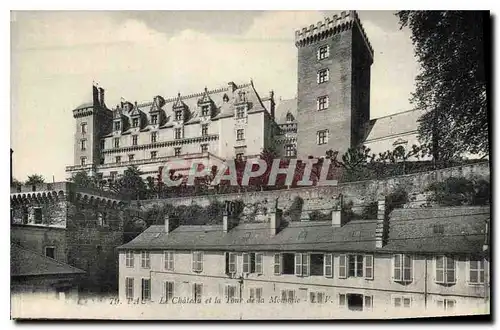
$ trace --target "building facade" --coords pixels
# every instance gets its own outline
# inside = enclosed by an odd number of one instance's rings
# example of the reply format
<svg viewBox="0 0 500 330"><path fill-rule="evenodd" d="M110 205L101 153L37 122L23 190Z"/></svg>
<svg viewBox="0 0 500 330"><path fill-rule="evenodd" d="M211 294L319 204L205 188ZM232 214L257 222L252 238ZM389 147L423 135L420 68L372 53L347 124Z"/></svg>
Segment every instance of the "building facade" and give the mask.
<svg viewBox="0 0 500 330"><path fill-rule="evenodd" d="M295 32L298 63L297 98L275 101L273 92L258 94L253 82L238 85L232 82L221 88L167 98L157 96L149 102L135 103L124 101L112 109L106 107L104 89L93 85L93 100L78 107L72 112L75 119L74 164L65 168L68 174L84 171L103 178L112 178L123 173L128 166L137 164L145 176L156 177L162 166L169 163L172 169L186 171L193 161L202 161L210 166L220 164L225 160L240 157L257 157L263 150L274 149L280 157L298 157L304 159L310 156L321 157L330 149L344 153L348 148L369 142L373 152L377 153L392 149L399 135L412 135L412 140L416 139L416 121L414 116L404 116L410 125L396 134L385 132L384 123L375 125L376 120L370 120L370 68L373 61L373 51L356 11L348 11ZM375 139L385 139L386 143L376 143Z"/></svg>
<svg viewBox="0 0 500 330"><path fill-rule="evenodd" d="M115 248L123 243L123 225L125 213L121 200L112 193L77 187L73 183L62 182L51 184L47 183L30 186L25 185L11 189L11 242L22 248L27 249L58 262L83 270L85 274L79 276L78 287L83 291L96 292L116 292L116 284L118 268Z"/></svg>
<svg viewBox="0 0 500 330"><path fill-rule="evenodd" d="M407 315L429 311L441 314L486 311L489 292L489 250L483 251L485 243L485 221L489 215L489 208L480 207L431 209L427 210L396 210L386 217L384 202L379 202L379 219L347 221L337 207L332 208L332 221L280 223L281 213L278 209L269 213L269 222L234 225L230 215L224 215L223 225L207 226L176 226L174 219L166 218L164 226L152 226L132 241L119 248L119 297L121 302L203 303L207 297L219 297L223 303L237 302L267 304L307 304L326 305L330 315L341 317L347 313L359 311L381 313L389 311L393 315Z"/></svg>

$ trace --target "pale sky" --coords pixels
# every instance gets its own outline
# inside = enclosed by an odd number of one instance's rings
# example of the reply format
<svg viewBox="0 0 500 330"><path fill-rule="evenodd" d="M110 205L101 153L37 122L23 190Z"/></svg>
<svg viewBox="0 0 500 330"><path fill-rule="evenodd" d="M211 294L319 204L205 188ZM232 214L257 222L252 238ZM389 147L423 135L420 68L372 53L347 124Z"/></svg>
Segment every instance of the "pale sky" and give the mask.
<svg viewBox="0 0 500 330"><path fill-rule="evenodd" d="M263 96L274 89L276 98L294 98L297 91L297 52L294 42L294 31L340 12L254 11L151 11L45 12L13 12L11 19L11 146L13 150L13 176L20 180L26 180L27 176L35 173L43 175L47 181L61 181L66 180L65 165L73 165L73 143L75 126L72 109L84 102L91 101L91 89L93 80L106 90L105 102L109 108L115 107L122 97L133 102L151 101L156 94L171 98L179 92L184 95L225 86L230 81L240 84L253 80L257 91ZM408 98L414 89L414 79L418 70L408 29L401 30L394 12L382 11L360 11L359 16L374 50L371 80L371 117L375 118L410 109Z"/></svg>

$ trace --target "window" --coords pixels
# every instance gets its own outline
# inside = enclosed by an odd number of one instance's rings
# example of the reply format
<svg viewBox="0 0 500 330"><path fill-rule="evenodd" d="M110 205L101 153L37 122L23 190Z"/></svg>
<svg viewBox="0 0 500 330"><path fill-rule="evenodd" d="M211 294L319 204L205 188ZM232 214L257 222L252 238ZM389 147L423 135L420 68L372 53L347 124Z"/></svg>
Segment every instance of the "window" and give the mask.
<svg viewBox="0 0 500 330"><path fill-rule="evenodd" d="M81 157L81 166L85 166L86 164L87 157Z"/></svg>
<svg viewBox="0 0 500 330"><path fill-rule="evenodd" d="M436 258L435 262L436 274L436 283L447 284L451 284L455 283L455 261L452 257L440 256Z"/></svg>
<svg viewBox="0 0 500 330"><path fill-rule="evenodd" d="M322 96L317 99L317 110L324 110L328 108L329 104L329 100L328 96Z"/></svg>
<svg viewBox="0 0 500 330"><path fill-rule="evenodd" d="M255 273L255 253L243 253L243 273Z"/></svg>
<svg viewBox="0 0 500 330"><path fill-rule="evenodd" d="M133 127L138 127L139 125L139 118L133 118L132 123Z"/></svg>
<svg viewBox="0 0 500 330"><path fill-rule="evenodd" d="M282 264L281 273L287 275L291 275L295 274L295 254L293 253L283 253L282 256Z"/></svg>
<svg viewBox="0 0 500 330"><path fill-rule="evenodd" d="M203 285L200 283L194 283L193 286L193 298L194 298L196 302L201 302L202 297Z"/></svg>
<svg viewBox="0 0 500 330"><path fill-rule="evenodd" d="M111 171L110 173L110 177L112 180L116 179L117 175L118 175L117 171Z"/></svg>
<svg viewBox="0 0 500 330"><path fill-rule="evenodd" d="M468 274L469 276L468 280L470 284L480 284L484 283L485 277L485 266L484 259L473 259L468 261L468 266L469 270Z"/></svg>
<svg viewBox="0 0 500 330"><path fill-rule="evenodd" d="M35 209L34 207L34 218L35 224L41 224L43 219L42 214L42 209L40 207L36 207Z"/></svg>
<svg viewBox="0 0 500 330"><path fill-rule="evenodd" d="M117 163L121 163L121 156L116 156L115 159L116 164Z"/></svg>
<svg viewBox="0 0 500 330"><path fill-rule="evenodd" d="M87 149L87 141L86 139L82 139L80 142L81 142L81 150L84 151Z"/></svg>
<svg viewBox="0 0 500 330"><path fill-rule="evenodd" d="M317 76L317 80L318 84L324 83L328 81L329 79L329 70L327 69L323 69L319 71L318 70Z"/></svg>
<svg viewBox="0 0 500 330"><path fill-rule="evenodd" d="M174 148L174 156L177 157L181 155L181 147L178 147Z"/></svg>
<svg viewBox="0 0 500 330"><path fill-rule="evenodd" d="M175 112L175 120L177 121L181 121L183 116L182 115L182 110L179 110Z"/></svg>
<svg viewBox="0 0 500 330"><path fill-rule="evenodd" d="M285 156L288 157L294 157L296 155L295 150L295 149L294 145L290 144L286 145L285 146Z"/></svg>
<svg viewBox="0 0 500 330"><path fill-rule="evenodd" d="M236 153L236 157L234 157L238 160L242 160L244 156L244 153Z"/></svg>
<svg viewBox="0 0 500 330"><path fill-rule="evenodd" d="M442 224L434 224L433 227L433 233L438 234L444 234L444 225Z"/></svg>
<svg viewBox="0 0 500 330"><path fill-rule="evenodd" d="M356 311L371 310L373 307L373 296L358 294L352 294L339 294L339 306L343 307L347 306L349 310Z"/></svg>
<svg viewBox="0 0 500 330"><path fill-rule="evenodd" d="M126 295L126 299L133 299L134 297L134 279L129 277L127 277L125 282L126 290L125 289Z"/></svg>
<svg viewBox="0 0 500 330"><path fill-rule="evenodd" d="M264 273L263 272L263 254L259 253L256 253L255 256L255 273L260 274Z"/></svg>
<svg viewBox="0 0 500 330"><path fill-rule="evenodd" d="M292 303L294 301L295 297L295 291L293 290L281 290L281 301L284 302Z"/></svg>
<svg viewBox="0 0 500 330"><path fill-rule="evenodd" d="M328 130L322 130L317 132L317 144L320 145L326 144L328 141Z"/></svg>
<svg viewBox="0 0 500 330"><path fill-rule="evenodd" d="M114 124L114 130L117 131L121 130L121 123L120 121L116 121Z"/></svg>
<svg viewBox="0 0 500 330"><path fill-rule="evenodd" d="M454 309L455 305L456 305L456 301L451 299L440 299L436 301L437 303L437 307L443 310L450 310Z"/></svg>
<svg viewBox="0 0 500 330"><path fill-rule="evenodd" d="M152 132L151 135L151 143L156 143L157 141L157 132Z"/></svg>
<svg viewBox="0 0 500 330"><path fill-rule="evenodd" d="M262 299L262 288L260 287L256 287L258 288L249 288L249 298L254 301L258 301L258 300Z"/></svg>
<svg viewBox="0 0 500 330"><path fill-rule="evenodd" d="M103 150L105 149L105 140L100 140L100 149Z"/></svg>
<svg viewBox="0 0 500 330"><path fill-rule="evenodd" d="M231 253L226 253L226 257L225 255L226 261L226 274L232 274L236 273L236 267L237 257L236 253L235 253L229 252Z"/></svg>
<svg viewBox="0 0 500 330"><path fill-rule="evenodd" d="M243 107L237 107L236 112L236 117L239 119L244 118L245 114L245 108Z"/></svg>
<svg viewBox="0 0 500 330"><path fill-rule="evenodd" d="M192 254L192 268L193 272L202 272L203 270L203 252L195 251Z"/></svg>
<svg viewBox="0 0 500 330"><path fill-rule="evenodd" d="M81 126L81 134L86 134L87 132L87 123L82 123Z"/></svg>
<svg viewBox="0 0 500 330"><path fill-rule="evenodd" d="M158 122L158 116L156 115L151 115L151 124L156 125Z"/></svg>
<svg viewBox="0 0 500 330"><path fill-rule="evenodd" d="M236 286L232 285L225 285L224 290L224 296L227 302L230 302L236 298Z"/></svg>
<svg viewBox="0 0 500 330"><path fill-rule="evenodd" d="M393 295L392 297L393 307L398 308L411 308L411 302L412 300L410 296Z"/></svg>
<svg viewBox="0 0 500 330"><path fill-rule="evenodd" d="M155 159L157 156L157 151L151 151L150 153L150 157L151 159Z"/></svg>
<svg viewBox="0 0 500 330"><path fill-rule="evenodd" d="M201 128L202 137L203 136L209 135L208 134L208 124L203 124Z"/></svg>
<svg viewBox="0 0 500 330"><path fill-rule="evenodd" d="M321 47L320 47L317 52L317 59L320 60L325 59L329 57L329 45L325 45Z"/></svg>
<svg viewBox="0 0 500 330"><path fill-rule="evenodd" d="M120 146L120 139L118 138L114 138L114 146L115 148L119 148Z"/></svg>
<svg viewBox="0 0 500 330"><path fill-rule="evenodd" d="M310 292L310 303L325 303L326 301L326 296L324 292Z"/></svg>
<svg viewBox="0 0 500 330"><path fill-rule="evenodd" d="M166 281L165 284L165 290L164 288L165 295L165 299L167 302L171 300L173 298L174 294L174 282L170 281Z"/></svg>
<svg viewBox="0 0 500 330"><path fill-rule="evenodd" d="M134 266L134 251L126 251L126 267L131 268L135 267Z"/></svg>
<svg viewBox="0 0 500 330"><path fill-rule="evenodd" d="M282 271L282 255L279 253L275 254L274 255L274 275L281 275Z"/></svg>
<svg viewBox="0 0 500 330"><path fill-rule="evenodd" d="M333 255L331 254L324 254L324 276L327 277L333 277ZM314 264L313 260L311 260L311 263ZM311 269L311 274L313 271L313 269Z"/></svg>
<svg viewBox="0 0 500 330"><path fill-rule="evenodd" d="M148 251L142 251L141 254L141 267L144 268L150 268L150 252Z"/></svg>
<svg viewBox="0 0 500 330"><path fill-rule="evenodd" d="M291 113L287 113L286 117L286 121L288 122L292 122L294 119L293 115Z"/></svg>
<svg viewBox="0 0 500 330"><path fill-rule="evenodd" d="M364 306L366 310L371 310L373 306L373 297L371 296L365 295L364 298L364 304L365 302Z"/></svg>
<svg viewBox="0 0 500 330"><path fill-rule="evenodd" d="M210 105L209 107L209 105L205 105L203 106L202 107L202 116L209 116Z"/></svg>
<svg viewBox="0 0 500 330"><path fill-rule="evenodd" d="M138 137L137 135L133 135L132 138L132 144L133 146L137 146L138 142Z"/></svg>
<svg viewBox="0 0 500 330"><path fill-rule="evenodd" d="M134 156L135 155L132 154L128 155L128 159L129 161L133 161L134 160Z"/></svg>
<svg viewBox="0 0 500 330"><path fill-rule="evenodd" d="M373 255L339 255L339 278L354 277L365 277L365 279L373 279Z"/></svg>
<svg viewBox="0 0 500 330"><path fill-rule="evenodd" d="M181 139L182 137L182 128L175 128L174 133L174 138L177 139Z"/></svg>
<svg viewBox="0 0 500 330"><path fill-rule="evenodd" d="M306 253L296 253L295 256L295 275L298 276L305 276L303 277L309 276L310 270L310 255Z"/></svg>
<svg viewBox="0 0 500 330"><path fill-rule="evenodd" d="M97 216L98 224L101 226L106 226L107 224L107 214L104 212L99 212L101 211L97 212Z"/></svg>
<svg viewBox="0 0 500 330"><path fill-rule="evenodd" d="M201 147L201 152L203 153L208 152L208 144L202 144Z"/></svg>
<svg viewBox="0 0 500 330"><path fill-rule="evenodd" d="M45 256L50 258L55 259L55 247L53 246L48 246L46 247L45 248Z"/></svg>
<svg viewBox="0 0 500 330"><path fill-rule="evenodd" d="M237 129L237 140L244 140L244 129Z"/></svg>
<svg viewBox="0 0 500 330"><path fill-rule="evenodd" d="M412 263L412 259L410 256L403 254L397 254L393 256L393 277L394 281L403 282L411 282L413 279Z"/></svg>
<svg viewBox="0 0 500 330"><path fill-rule="evenodd" d="M165 270L174 271L174 252L170 251L164 251L164 266Z"/></svg>
<svg viewBox="0 0 500 330"><path fill-rule="evenodd" d="M151 298L151 280L149 279L142 279L141 288L141 297L142 301L149 301Z"/></svg>

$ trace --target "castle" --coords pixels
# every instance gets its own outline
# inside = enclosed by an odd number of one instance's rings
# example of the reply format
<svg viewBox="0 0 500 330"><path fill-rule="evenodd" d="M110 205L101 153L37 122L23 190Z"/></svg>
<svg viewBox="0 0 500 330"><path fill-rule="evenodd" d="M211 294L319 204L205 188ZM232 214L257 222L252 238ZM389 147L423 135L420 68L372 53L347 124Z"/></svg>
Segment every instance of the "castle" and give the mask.
<svg viewBox="0 0 500 330"><path fill-rule="evenodd" d="M85 171L102 179L113 178L123 173L128 166L137 164L145 177L155 177L165 163L175 161L179 164L175 169L188 170L188 161L201 160L215 165L227 159L242 157L249 158L258 157L264 149L274 149L280 157L305 159L310 156L321 157L330 149L343 153L350 147L365 144L376 153L392 149L395 144L414 144L417 140L417 119L423 113L419 110L413 110L382 118L370 120L370 73L374 52L356 11L349 11L309 26L295 32L295 42L298 52L298 71L297 98L276 102L273 91L260 95L252 82L243 84L230 82L224 87L212 90L206 89L199 93L166 98L159 95L149 102L133 103L125 101L111 110L106 106L104 89L93 85L93 100L72 110L76 125L74 144L74 164L65 168L68 174Z"/></svg>

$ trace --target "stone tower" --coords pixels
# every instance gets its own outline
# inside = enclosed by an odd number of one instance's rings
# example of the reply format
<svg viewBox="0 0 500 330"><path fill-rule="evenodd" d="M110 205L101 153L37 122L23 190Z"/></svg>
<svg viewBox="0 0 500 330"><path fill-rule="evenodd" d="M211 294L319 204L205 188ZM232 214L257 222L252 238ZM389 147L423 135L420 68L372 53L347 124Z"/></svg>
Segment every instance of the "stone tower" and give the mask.
<svg viewBox="0 0 500 330"><path fill-rule="evenodd" d="M341 13L340 17L336 15L319 22L315 25L311 25L295 32L295 44L298 50L298 83L297 118L298 123L297 138L297 147L298 157L303 159L310 155L319 156L324 156L326 151L331 149L342 154L350 147L355 146L362 142L367 124L370 118L370 68L373 61L373 51L356 12L350 11Z"/></svg>
<svg viewBox="0 0 500 330"><path fill-rule="evenodd" d="M106 106L104 102L104 89L93 85L92 92L93 97L92 102L83 104L73 110L73 115L76 125L75 129L74 148L74 162L75 166L82 166L82 170L86 171L92 176L95 172L95 165L100 164L102 157L101 152L102 146L100 140L102 136L109 132L112 119L112 112Z"/></svg>

